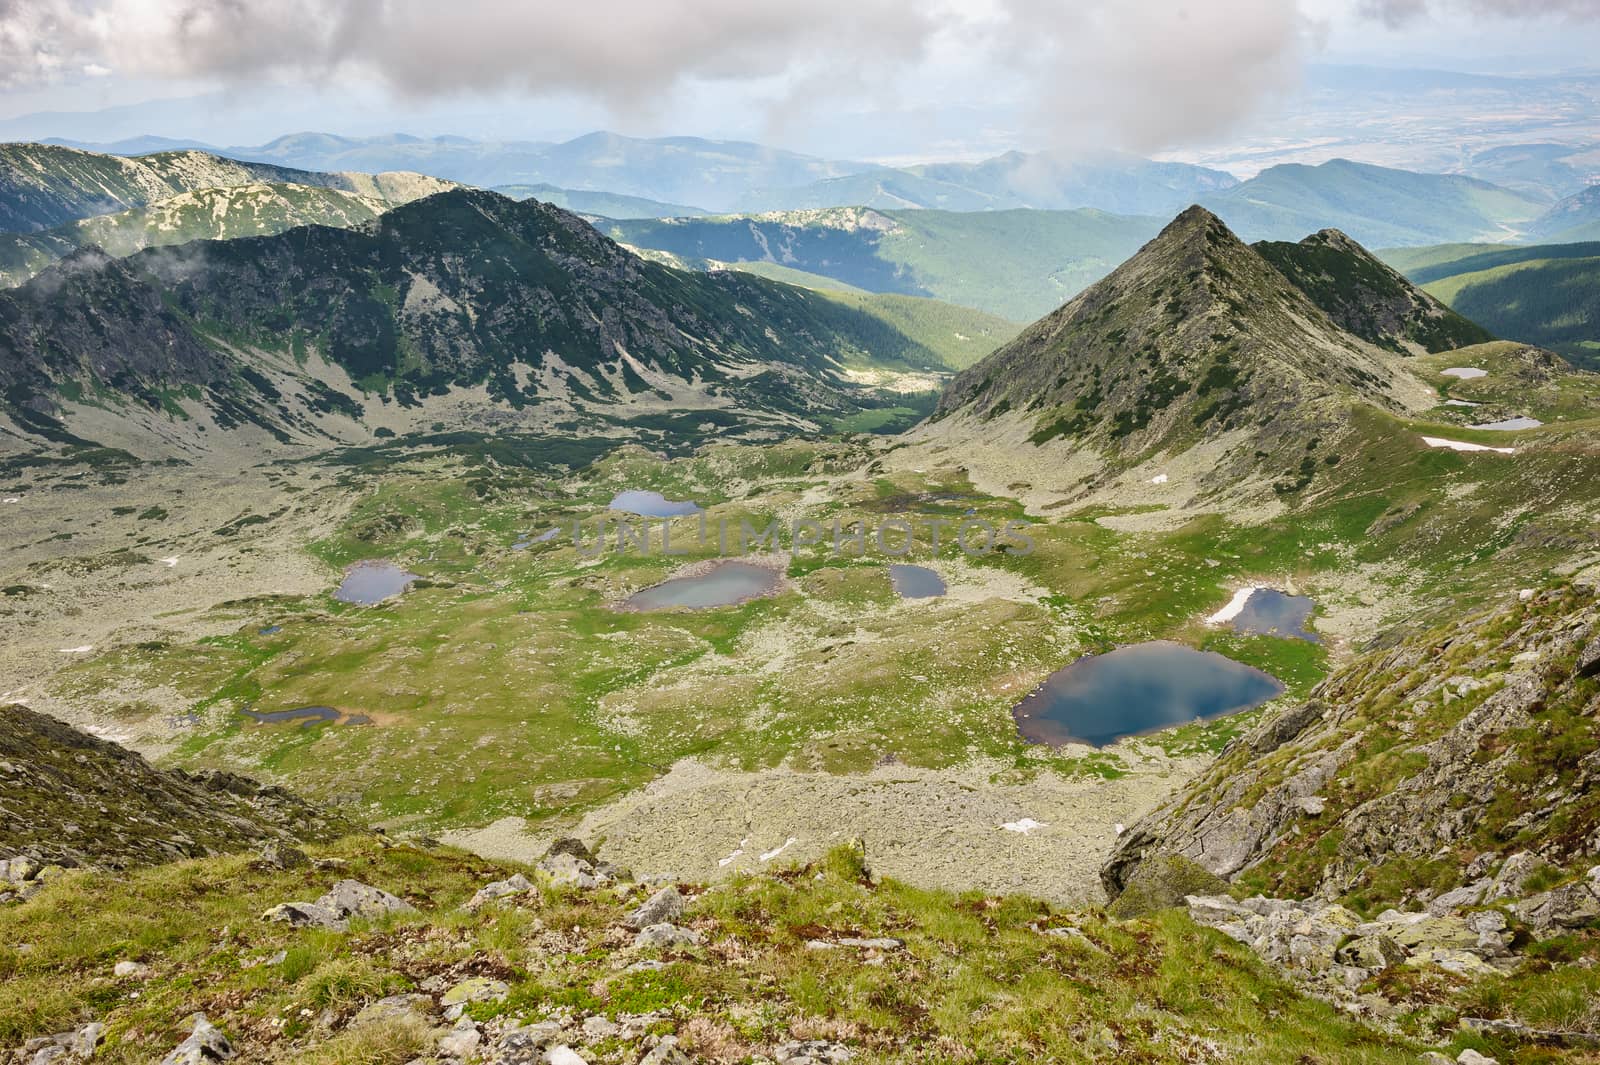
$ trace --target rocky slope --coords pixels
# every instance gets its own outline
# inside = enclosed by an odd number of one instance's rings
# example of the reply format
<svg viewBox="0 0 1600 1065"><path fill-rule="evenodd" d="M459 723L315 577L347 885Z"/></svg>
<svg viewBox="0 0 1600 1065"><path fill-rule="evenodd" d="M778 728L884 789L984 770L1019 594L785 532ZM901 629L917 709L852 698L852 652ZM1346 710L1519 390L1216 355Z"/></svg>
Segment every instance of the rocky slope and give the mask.
<svg viewBox="0 0 1600 1065"><path fill-rule="evenodd" d="M1338 230L1323 230L1297 243L1262 242L1254 248L1315 303L1341 328L1378 346L1404 354L1451 350L1493 340L1490 332L1464 318L1416 286Z"/></svg>
<svg viewBox="0 0 1600 1065"><path fill-rule="evenodd" d="M58 437L69 410L90 423L83 436L133 423L125 435L136 442L206 424L225 430L249 423L280 441L366 438L364 405L392 403L417 412L418 423L532 424L546 431L620 432L739 425L803 427L877 403L841 376L846 363L936 366L937 358L879 319L801 290L741 274L691 275L641 261L565 210L485 192L457 191L413 202L356 231L307 226L276 236L151 249L118 261L89 248L0 297L0 387L16 419Z"/></svg>
<svg viewBox="0 0 1600 1065"><path fill-rule="evenodd" d="M1274 717L1224 751L1215 765L1169 804L1125 833L1101 874L1108 890L1116 894L1154 854L1178 854L1238 883L1272 893L1338 899L1365 910L1391 905L1448 909L1508 899L1510 909L1536 928L1600 919L1600 898L1588 898L1584 875L1600 856L1600 729L1600 620L1593 586L1575 586L1536 594L1396 640L1384 638L1317 688L1310 701Z"/></svg>
<svg viewBox="0 0 1600 1065"><path fill-rule="evenodd" d="M1023 419L1034 447L1062 438L1078 451L1101 455L1110 466L1130 466L1157 452L1182 452L1204 441L1236 440L1208 477L1211 484L1230 485L1258 468L1292 469L1305 458L1316 464L1315 442L1338 435L1350 403L1363 403L1396 413L1429 402L1427 388L1392 357L1344 330L1257 251L1242 243L1212 213L1191 207L1119 269L950 383L933 418L956 420L969 435L993 434L997 421Z"/></svg>
<svg viewBox="0 0 1600 1065"><path fill-rule="evenodd" d="M326 841L353 830L343 817L306 803L289 793L230 773L157 770L140 756L115 743L100 739L18 704L0 706L0 853L5 875L0 876L0 900L15 892L27 896L41 886L36 877L42 867L90 865L118 869L241 850L268 842Z"/></svg>
<svg viewBox="0 0 1600 1065"><path fill-rule="evenodd" d="M711 887L613 868L575 840L563 840L536 864L513 870L422 843L381 848L350 840L287 869L236 857L137 872L123 882L86 875L52 886L25 906L0 910L0 938L31 944L27 952L0 951L0 1047L14 1047L10 1062L71 1061L64 1049L89 1046L102 1062L264 1062L458 1065L688 1065L693 1061L823 1065L960 1061L1345 1062L1397 1065L1417 1060L1406 1038L1355 1022L1293 991L1245 951L1175 915L1126 924L1021 898L929 892L875 876L860 850L845 845L810 865L777 867L735 883Z"/></svg>
<svg viewBox="0 0 1600 1065"><path fill-rule="evenodd" d="M412 173L321 173L259 163L242 162L198 151L174 151L129 158L52 145L15 143L0 145L0 232L31 233L56 227L81 219L141 207L183 193L205 189L258 184L290 184L339 190L400 203L450 187L450 183Z"/></svg>
<svg viewBox="0 0 1600 1065"><path fill-rule="evenodd" d="M39 233L0 234L0 287L11 287L26 281L54 262L90 244L121 258L146 247L174 245L202 239L212 240L275 234L297 226L313 224L347 229L371 221L394 205L387 200L343 190L295 185L252 184L190 191L127 211L83 219Z"/></svg>

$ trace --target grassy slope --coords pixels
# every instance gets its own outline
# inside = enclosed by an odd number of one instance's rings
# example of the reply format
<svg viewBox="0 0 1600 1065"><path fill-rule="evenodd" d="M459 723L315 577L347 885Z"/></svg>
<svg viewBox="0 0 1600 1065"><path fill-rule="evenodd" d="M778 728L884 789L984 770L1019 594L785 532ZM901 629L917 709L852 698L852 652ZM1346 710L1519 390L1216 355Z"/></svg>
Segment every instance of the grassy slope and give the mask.
<svg viewBox="0 0 1600 1065"><path fill-rule="evenodd" d="M587 564L564 538L514 553L518 536L576 518L592 522L616 490L646 487L709 507L709 518L762 525L808 498L807 517L878 520L898 511L958 518L970 508L996 523L1022 514L1015 501L977 491L957 469L830 480L869 461L860 448L827 443L716 449L668 462L630 449L567 481L430 459L380 475L352 468L341 476L370 491L339 533L316 548L330 564L393 557L430 582L377 610L342 606L320 596L246 604L236 633L197 644L122 648L72 668L59 694L89 704L121 683L170 684L206 722L178 755L184 765L261 766L317 796L359 789L380 816L415 816L438 825L479 825L500 815L574 816L650 779L687 754L750 768L780 764L843 771L868 769L888 750L910 765L951 766L977 754L1074 773L1091 767L1071 751L1045 758L1019 740L1009 712L1017 696L1083 650L1160 637L1182 640L1269 670L1302 695L1327 672L1329 647L1232 633L1200 624L1242 582L1289 583L1341 608L1388 602L1389 612L1474 600L1543 581L1586 537L1600 458L1586 445L1599 391L1590 377L1516 378L1512 344L1429 358L1433 370L1463 362L1492 368L1486 383L1436 378L1440 391L1495 404L1488 382L1515 381L1512 412L1550 420L1552 428L1515 436L1466 430L1462 410L1442 406L1416 421L1357 411L1347 431L1323 442L1310 476L1279 515L1256 525L1198 516L1167 532L1118 533L1095 522L1100 512L1059 512L1036 530L1037 552L961 562L948 547L932 562L979 595L908 611L893 599L882 558L856 561L803 552L788 567L793 588L778 597L714 611L656 614L618 613L609 604L715 548L714 543L682 560L611 555ZM248 701L261 710L320 704L376 715L381 727L300 729L249 725L235 711ZM1172 749L1214 750L1254 719L1248 714L1163 736ZM1526 448L1514 458L1424 448L1421 434ZM1037 593L983 594L1018 577Z"/></svg>
<svg viewBox="0 0 1600 1065"><path fill-rule="evenodd" d="M1585 258L1529 259L1441 278L1425 286L1426 290L1473 320L1483 323L1496 334L1556 350L1582 365L1600 366L1600 257Z"/></svg>
<svg viewBox="0 0 1600 1065"><path fill-rule="evenodd" d="M1093 914L1061 914L1034 900L925 892L896 882L870 883L856 854L841 848L817 866L733 882L695 894L687 919L707 945L643 954L666 962L658 971L621 972L618 963L632 958L616 926L630 904L607 892L579 893L545 889L524 902L468 914L457 909L477 887L510 871L454 852L352 840L320 853L349 862L342 872L250 870L242 857L183 863L139 872L123 880L96 874L70 875L23 906L0 911L0 1044L98 1019L107 1024L107 1042L94 1059L112 1064L153 1061L183 1038L185 1016L202 1010L233 1039L244 1061L399 1065L426 1050L424 1028L398 1023L363 1030L348 1024L363 1005L439 976L447 986L474 974L508 982L508 1000L470 1007L477 1020L660 1013L649 1030L675 1033L695 1058L739 1062L794 1037L843 1040L862 1063L967 1059L993 1061L1285 1062L1398 1063L1416 1061L1417 1048L1403 1037L1368 1029L1296 993L1241 947L1172 913L1124 924ZM421 912L356 924L348 934L295 929L255 919L271 903L314 897L344 875L407 897ZM808 950L805 941L841 935L896 936L907 944L870 966L853 949ZM633 1062L641 1054L637 1041L610 1037L588 1051L599 1062ZM134 958L152 967L137 989L110 976L113 963ZM1034 929L1071 925L1083 936L1051 937Z"/></svg>
<svg viewBox="0 0 1600 1065"><path fill-rule="evenodd" d="M959 305L931 299L887 293L872 293L824 276L801 271L775 263L753 262L733 264L734 269L820 292L844 306L880 318L906 336L938 355L944 367L958 371L976 362L1016 336L1022 327L1013 322Z"/></svg>

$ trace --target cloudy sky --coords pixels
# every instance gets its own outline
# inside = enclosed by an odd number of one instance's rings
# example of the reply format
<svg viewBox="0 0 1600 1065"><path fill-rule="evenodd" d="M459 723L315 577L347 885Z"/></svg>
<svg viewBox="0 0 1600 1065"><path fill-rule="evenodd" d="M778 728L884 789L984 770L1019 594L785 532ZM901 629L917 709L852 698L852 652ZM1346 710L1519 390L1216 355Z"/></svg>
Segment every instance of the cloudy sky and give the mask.
<svg viewBox="0 0 1600 1065"><path fill-rule="evenodd" d="M0 0L0 120L37 112L89 111L163 99L175 102L92 124L50 120L8 125L7 136L47 136L54 121L65 136L155 134L237 145L308 127L357 134L397 130L491 136L553 137L602 126L644 134L742 135L820 148L836 130L838 154L860 154L848 131L890 127L955 155L1015 144L1085 143L1150 153L1218 142L1293 99L1311 63L1362 63L1534 74L1600 65L1600 0L805 0L589 0L584 4L495 0L348 0L342 4L282 0Z"/></svg>

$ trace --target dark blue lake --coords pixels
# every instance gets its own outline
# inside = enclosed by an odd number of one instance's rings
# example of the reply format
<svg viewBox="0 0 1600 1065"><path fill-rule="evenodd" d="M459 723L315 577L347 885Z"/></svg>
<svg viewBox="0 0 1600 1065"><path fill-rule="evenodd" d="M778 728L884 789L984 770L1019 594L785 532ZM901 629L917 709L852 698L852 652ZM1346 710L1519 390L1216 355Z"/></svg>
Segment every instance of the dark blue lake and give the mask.
<svg viewBox="0 0 1600 1065"><path fill-rule="evenodd" d="M1107 654L1087 656L1056 672L1012 710L1020 732L1031 742L1058 744L1075 741L1102 747L1123 738L1255 707L1283 693L1285 687L1270 675L1212 652L1201 652L1176 643L1158 641L1120 648Z"/></svg>

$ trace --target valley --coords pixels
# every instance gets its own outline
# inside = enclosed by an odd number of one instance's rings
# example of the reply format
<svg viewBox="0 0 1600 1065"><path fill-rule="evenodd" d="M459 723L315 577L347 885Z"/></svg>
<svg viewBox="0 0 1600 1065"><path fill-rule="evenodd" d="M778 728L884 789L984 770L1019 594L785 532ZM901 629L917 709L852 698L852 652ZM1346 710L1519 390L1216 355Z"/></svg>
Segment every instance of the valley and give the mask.
<svg viewBox="0 0 1600 1065"><path fill-rule="evenodd" d="M27 831L0 836L0 1044L41 1065L88 1037L97 1060L140 1061L223 1023L248 1061L618 1063L989 1060L970 1041L994 1040L993 1060L1412 1061L1427 1053L1581 1062L1595 1033L1595 684L1600 662L1600 375L1583 369L1589 327L1494 285L1532 269L1551 300L1588 292L1586 245L1488 246L1545 205L1473 179L1341 164L1271 169L1248 181L1132 159L1048 171L1059 210L1014 205L1038 161L863 169L721 145L719 175L695 171L707 148L606 139L516 148L547 182L493 192L420 176L294 171L186 151L119 163L78 151L18 200L0 309L0 808ZM627 220L572 212L739 198L756 179L900 192L989 188L1001 210L967 214L906 203ZM660 183L574 190L605 151L657 168ZM1060 202L1106 185L1141 206L1201 198L1175 215L1113 215ZM277 146L330 165L420 146L331 140ZM1374 254L1336 222L1378 241L1453 241ZM455 166L505 165L480 146L451 145Z"/></svg>

